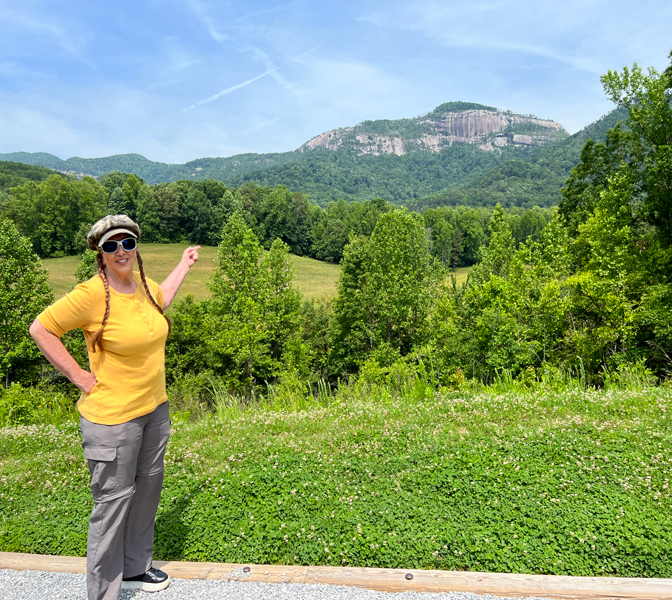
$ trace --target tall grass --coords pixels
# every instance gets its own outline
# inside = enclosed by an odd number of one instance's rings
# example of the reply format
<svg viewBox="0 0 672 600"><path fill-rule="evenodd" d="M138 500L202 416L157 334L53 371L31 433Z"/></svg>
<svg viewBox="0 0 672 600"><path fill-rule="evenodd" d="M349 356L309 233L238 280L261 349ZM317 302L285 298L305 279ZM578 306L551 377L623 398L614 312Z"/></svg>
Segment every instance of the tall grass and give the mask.
<svg viewBox="0 0 672 600"><path fill-rule="evenodd" d="M405 363L398 363L386 369L366 363L358 376L332 384L323 379L313 382L288 374L278 381L245 391L230 388L223 380L211 376L185 375L167 390L174 418L183 421L198 421L215 416L221 419L230 419L252 412L300 412L318 407L327 408L333 405L363 402L374 396L382 403L399 402L414 406L428 402L438 397L499 396L536 394L541 396L590 390L581 358L565 368L547 367L538 371L531 367L514 377L511 371L502 368L490 382L466 379L458 369L452 385L439 386L431 369L422 365L411 367ZM79 420L76 405L78 394L74 387L69 394L48 384L35 388L26 388L13 383L8 390L0 389L0 427L30 424L49 424L57 426ZM644 364L624 365L617 369L603 374L604 390L611 392L627 391L642 392L656 389L657 380Z"/></svg>

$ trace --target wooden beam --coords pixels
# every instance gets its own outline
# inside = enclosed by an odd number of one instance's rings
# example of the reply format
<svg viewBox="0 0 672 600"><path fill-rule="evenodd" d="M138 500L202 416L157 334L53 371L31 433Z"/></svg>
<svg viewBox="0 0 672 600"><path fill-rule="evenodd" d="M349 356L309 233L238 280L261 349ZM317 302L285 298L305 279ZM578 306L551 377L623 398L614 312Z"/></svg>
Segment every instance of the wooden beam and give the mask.
<svg viewBox="0 0 672 600"><path fill-rule="evenodd" d="M272 565L249 565L225 563L199 563L172 561L155 561L154 565L176 578L266 582L271 583L295 583L344 585L390 592L412 591L417 592L466 592L504 596L535 596L561 599L598 600L672 600L672 579L619 578L611 577L582 577L442 571L336 567L315 567ZM35 570L80 573L86 573L86 558L25 554L0 552L0 569Z"/></svg>

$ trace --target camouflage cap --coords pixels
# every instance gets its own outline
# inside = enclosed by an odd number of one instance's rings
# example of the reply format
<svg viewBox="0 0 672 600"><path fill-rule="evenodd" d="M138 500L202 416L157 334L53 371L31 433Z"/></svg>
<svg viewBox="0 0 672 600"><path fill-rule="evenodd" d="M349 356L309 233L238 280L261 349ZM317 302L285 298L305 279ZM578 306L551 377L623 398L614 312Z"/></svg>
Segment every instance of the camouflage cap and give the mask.
<svg viewBox="0 0 672 600"><path fill-rule="evenodd" d="M87 235L87 241L90 249L96 250L107 240L118 233L127 233L139 240L140 238L140 227L126 215L121 215L109 215L94 223Z"/></svg>

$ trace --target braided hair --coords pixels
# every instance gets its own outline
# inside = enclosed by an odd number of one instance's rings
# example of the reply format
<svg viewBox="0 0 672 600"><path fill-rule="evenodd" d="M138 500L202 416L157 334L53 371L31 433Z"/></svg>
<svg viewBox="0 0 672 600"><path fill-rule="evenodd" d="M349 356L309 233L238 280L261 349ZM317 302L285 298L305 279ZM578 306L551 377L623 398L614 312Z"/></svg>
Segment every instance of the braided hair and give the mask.
<svg viewBox="0 0 672 600"><path fill-rule="evenodd" d="M170 335L172 328L172 323L169 317L165 315L163 309L157 302L152 295L149 289L146 279L143 267L143 262L139 250L136 249L136 256L142 283L147 296L150 302L163 317L166 321L168 325L168 335Z"/></svg>
<svg viewBox="0 0 672 600"><path fill-rule="evenodd" d="M101 327L94 335L92 339L92 348L93 352L103 349L102 340L103 329L109 317L110 309L110 292L109 283L105 271L105 267L102 255L99 251L96 257L98 268L98 273L104 285L106 297L106 308Z"/></svg>
<svg viewBox="0 0 672 600"><path fill-rule="evenodd" d="M106 307L102 323L100 328L94 335L92 339L92 349L94 353L97 350L103 350L103 345L102 340L103 330L109 317L110 311L110 288L106 273L105 266L102 255L99 251L96 257L98 268L98 273L104 285L106 298ZM172 322L164 313L163 309L154 298L149 289L143 269L143 263L139 251L136 249L136 255L143 287L150 302L154 307L164 318L168 325L168 334L170 334L172 327Z"/></svg>

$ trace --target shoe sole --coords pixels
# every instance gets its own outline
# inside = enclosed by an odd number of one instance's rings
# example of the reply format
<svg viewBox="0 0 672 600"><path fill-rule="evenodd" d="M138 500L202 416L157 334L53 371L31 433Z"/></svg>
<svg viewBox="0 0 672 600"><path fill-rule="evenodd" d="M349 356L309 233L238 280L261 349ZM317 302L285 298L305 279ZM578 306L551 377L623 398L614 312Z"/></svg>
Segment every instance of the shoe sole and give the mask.
<svg viewBox="0 0 672 600"><path fill-rule="evenodd" d="M137 581L122 581L121 586L121 590L132 590L132 589L145 591L150 592L154 592L162 590L168 587L171 580L169 576L167 579L159 583L152 583Z"/></svg>

